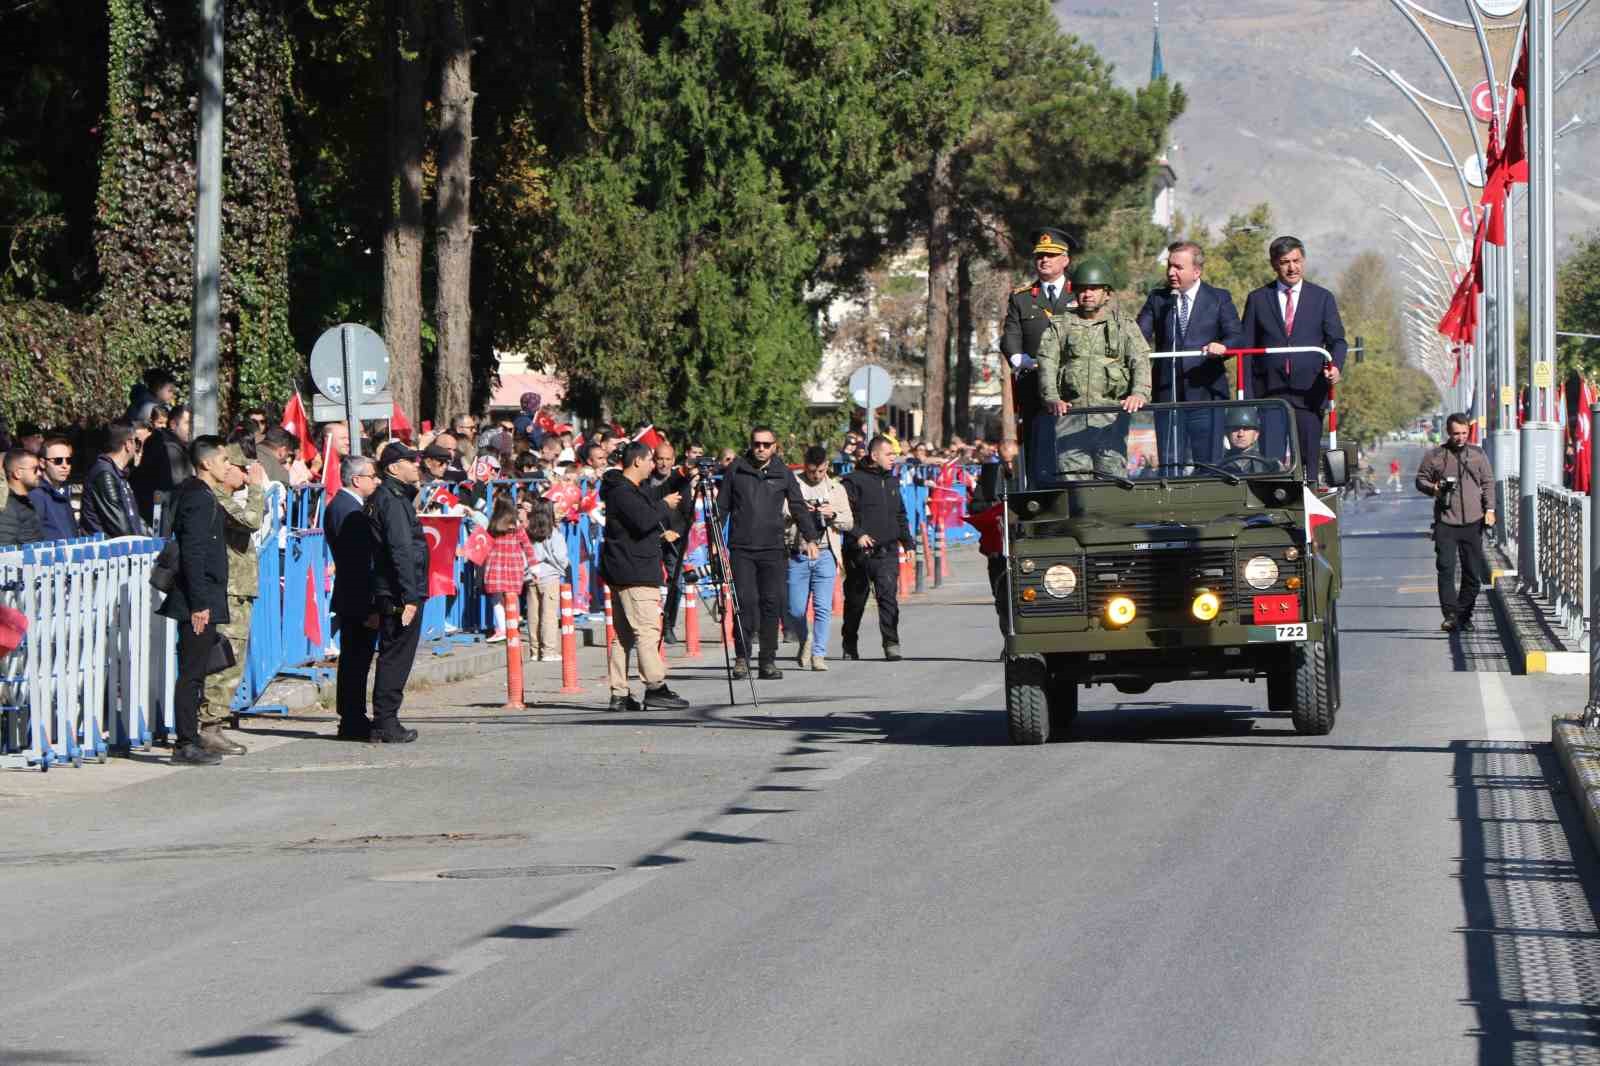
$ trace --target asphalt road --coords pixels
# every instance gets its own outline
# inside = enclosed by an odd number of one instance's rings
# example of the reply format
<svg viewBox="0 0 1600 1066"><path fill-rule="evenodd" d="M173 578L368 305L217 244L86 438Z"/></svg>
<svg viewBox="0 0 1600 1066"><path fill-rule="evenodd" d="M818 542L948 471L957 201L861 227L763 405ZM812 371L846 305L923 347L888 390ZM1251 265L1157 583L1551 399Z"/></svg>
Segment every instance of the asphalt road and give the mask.
<svg viewBox="0 0 1600 1066"><path fill-rule="evenodd" d="M493 679L420 696L416 746L370 748L328 743L299 721L257 727L272 745L216 769L150 774L109 791L40 795L27 775L0 776L0 863L9 918L0 957L0 1062L480 1063L789 1064L1519 1063L1600 1061L1600 873L1547 745L1549 712L1582 705L1582 679L1512 675L1492 629L1461 640L1438 632L1424 502L1383 496L1345 516L1344 707L1331 737L1302 738L1265 707L1264 685L1194 682L1128 698L1104 687L1085 691L1073 741L1029 749L1006 745L994 618L975 555L958 557L953 583L903 612L907 661L847 663L763 685L764 713L732 707L708 664L678 669L673 683L699 704L693 713L626 718L549 702L518 715L499 714Z"/></svg>

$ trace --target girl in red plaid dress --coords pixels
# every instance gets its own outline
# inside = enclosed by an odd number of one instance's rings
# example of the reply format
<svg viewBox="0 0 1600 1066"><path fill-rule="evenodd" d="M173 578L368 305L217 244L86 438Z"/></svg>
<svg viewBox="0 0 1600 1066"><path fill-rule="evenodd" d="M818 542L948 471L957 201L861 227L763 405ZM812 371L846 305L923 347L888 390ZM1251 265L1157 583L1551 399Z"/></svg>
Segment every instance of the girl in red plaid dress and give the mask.
<svg viewBox="0 0 1600 1066"><path fill-rule="evenodd" d="M521 596L525 571L535 563L534 549L510 493L502 493L497 496L489 525L490 549L483 571L484 590L493 598L496 630L488 642L499 642L506 640L504 595Z"/></svg>

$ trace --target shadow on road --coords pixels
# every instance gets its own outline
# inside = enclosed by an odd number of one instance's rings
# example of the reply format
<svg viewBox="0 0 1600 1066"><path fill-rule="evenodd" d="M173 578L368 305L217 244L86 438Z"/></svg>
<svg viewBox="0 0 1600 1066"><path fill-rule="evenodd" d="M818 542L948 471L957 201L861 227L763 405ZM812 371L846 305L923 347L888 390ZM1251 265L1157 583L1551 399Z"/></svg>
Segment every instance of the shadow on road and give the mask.
<svg viewBox="0 0 1600 1066"><path fill-rule="evenodd" d="M1549 745L1453 741L1452 774L1461 841L1458 875L1465 914L1467 1004L1477 1012L1477 1026L1468 1033L1479 1041L1479 1060L1484 1066L1529 1062L1600 1062L1600 934L1594 914L1600 902L1600 865L1588 843L1581 818L1563 789L1561 769Z"/></svg>

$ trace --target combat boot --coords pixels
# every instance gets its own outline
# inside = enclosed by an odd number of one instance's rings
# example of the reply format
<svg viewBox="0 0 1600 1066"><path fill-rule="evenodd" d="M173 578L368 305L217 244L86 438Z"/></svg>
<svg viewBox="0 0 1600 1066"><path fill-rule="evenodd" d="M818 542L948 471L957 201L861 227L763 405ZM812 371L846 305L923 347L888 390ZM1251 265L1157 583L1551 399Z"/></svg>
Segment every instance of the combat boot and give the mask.
<svg viewBox="0 0 1600 1066"><path fill-rule="evenodd" d="M219 755L242 755L248 752L247 747L224 736L220 724L203 724L200 730L199 745L203 750Z"/></svg>

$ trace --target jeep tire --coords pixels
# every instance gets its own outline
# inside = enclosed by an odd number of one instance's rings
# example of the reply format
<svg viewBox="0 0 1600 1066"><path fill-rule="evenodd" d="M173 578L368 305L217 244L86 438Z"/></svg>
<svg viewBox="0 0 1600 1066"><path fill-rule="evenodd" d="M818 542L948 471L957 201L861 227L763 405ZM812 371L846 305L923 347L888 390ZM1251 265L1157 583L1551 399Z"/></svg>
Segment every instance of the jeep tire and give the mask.
<svg viewBox="0 0 1600 1066"><path fill-rule="evenodd" d="M1295 731L1302 735L1326 735L1332 731L1339 702L1339 675L1338 636L1336 612L1331 607L1324 621L1324 638L1314 644L1309 642L1298 645L1295 652L1294 705L1290 711Z"/></svg>
<svg viewBox="0 0 1600 1066"><path fill-rule="evenodd" d="M1008 659L1005 668L1005 686L1009 737L1013 744L1036 745L1048 742L1052 725L1049 693L1050 677L1044 661L1039 656L1024 656Z"/></svg>

